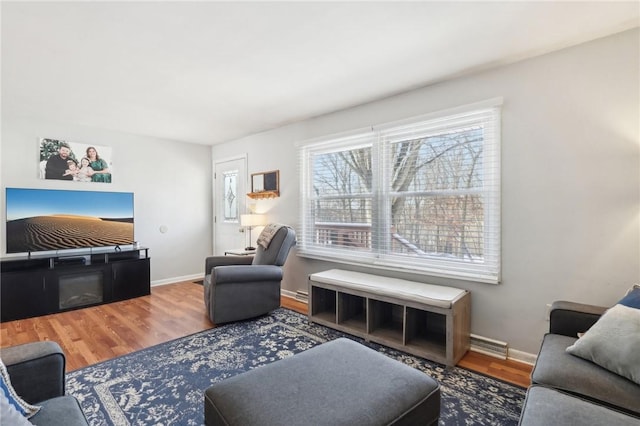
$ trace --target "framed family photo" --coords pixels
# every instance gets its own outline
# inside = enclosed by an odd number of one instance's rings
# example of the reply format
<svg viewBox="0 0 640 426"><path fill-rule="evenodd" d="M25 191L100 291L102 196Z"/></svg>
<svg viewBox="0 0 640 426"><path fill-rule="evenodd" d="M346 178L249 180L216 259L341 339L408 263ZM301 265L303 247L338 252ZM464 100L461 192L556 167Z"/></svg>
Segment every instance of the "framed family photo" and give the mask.
<svg viewBox="0 0 640 426"><path fill-rule="evenodd" d="M44 179L63 180L75 182L89 182L112 183L112 166L111 161L112 151L111 147L100 145L80 143L48 138L40 138L39 178Z"/></svg>

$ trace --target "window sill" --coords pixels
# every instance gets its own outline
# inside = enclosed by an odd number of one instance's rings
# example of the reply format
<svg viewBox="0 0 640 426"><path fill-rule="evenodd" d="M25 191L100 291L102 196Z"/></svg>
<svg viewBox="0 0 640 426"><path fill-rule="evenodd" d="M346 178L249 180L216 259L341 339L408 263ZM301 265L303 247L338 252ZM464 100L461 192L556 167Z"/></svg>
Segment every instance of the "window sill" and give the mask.
<svg viewBox="0 0 640 426"><path fill-rule="evenodd" d="M298 248L296 256L317 260L341 264L345 264L372 269L397 272L406 273L417 275L451 279L462 281L473 282L496 285L500 283L499 279L478 274L457 274L444 271L427 268L421 268L414 265L408 265L393 266L377 261L360 261L349 259L342 257L332 256L321 253L306 251Z"/></svg>

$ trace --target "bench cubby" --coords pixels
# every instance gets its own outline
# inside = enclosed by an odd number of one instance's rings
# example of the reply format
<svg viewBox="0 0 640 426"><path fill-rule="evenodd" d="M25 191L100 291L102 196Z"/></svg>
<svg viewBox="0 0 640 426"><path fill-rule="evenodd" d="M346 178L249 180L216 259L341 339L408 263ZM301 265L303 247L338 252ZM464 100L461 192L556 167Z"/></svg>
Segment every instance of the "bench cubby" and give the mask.
<svg viewBox="0 0 640 426"><path fill-rule="evenodd" d="M312 289L313 294L311 298L314 302L310 304L310 309L314 317L326 322L335 323L337 318L336 311L336 302L337 292L333 290L327 289L320 287L316 287Z"/></svg>
<svg viewBox="0 0 640 426"><path fill-rule="evenodd" d="M337 292L338 301L337 318L337 323L346 327L350 327L362 331L366 331L366 315L367 309L366 305L367 301L366 298L346 293Z"/></svg>
<svg viewBox="0 0 640 426"><path fill-rule="evenodd" d="M309 319L314 322L378 343L451 366L455 365L470 348L470 293L465 290L355 272L335 269L310 275L308 283L310 299Z"/></svg>

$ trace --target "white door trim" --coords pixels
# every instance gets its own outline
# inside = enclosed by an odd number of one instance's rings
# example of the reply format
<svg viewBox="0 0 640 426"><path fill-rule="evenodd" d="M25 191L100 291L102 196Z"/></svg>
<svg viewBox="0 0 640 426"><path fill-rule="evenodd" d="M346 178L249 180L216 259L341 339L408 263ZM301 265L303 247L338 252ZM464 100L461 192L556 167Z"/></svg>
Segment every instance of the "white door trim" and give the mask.
<svg viewBox="0 0 640 426"><path fill-rule="evenodd" d="M216 225L215 221L217 200L216 199L216 178L215 174L217 169L217 165L222 163L239 160L243 160L244 166L245 176L243 177L245 182L245 189L248 182L248 155L246 153L235 156L222 158L223 159L217 159L212 156L212 200L213 200L211 212L213 221L212 222L212 249L215 254L216 244ZM242 204L246 211L246 200ZM244 211L240 212L244 214Z"/></svg>

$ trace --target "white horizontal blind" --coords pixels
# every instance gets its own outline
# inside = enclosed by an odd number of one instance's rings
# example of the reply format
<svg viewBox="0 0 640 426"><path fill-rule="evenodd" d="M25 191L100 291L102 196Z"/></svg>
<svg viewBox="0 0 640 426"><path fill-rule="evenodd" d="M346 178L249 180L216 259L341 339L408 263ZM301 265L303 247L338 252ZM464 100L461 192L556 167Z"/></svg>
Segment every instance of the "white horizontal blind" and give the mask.
<svg viewBox="0 0 640 426"><path fill-rule="evenodd" d="M383 215L388 221L389 232L380 248L380 264L399 264L439 275L448 275L498 283L500 270L499 163L497 144L499 140L499 109L494 107L476 110L440 118L380 130L381 144L386 148L383 173L385 185L382 191L389 207Z"/></svg>
<svg viewBox="0 0 640 426"><path fill-rule="evenodd" d="M302 146L300 150L300 167L302 190L302 225L299 252L303 256L396 269L405 269L428 274L497 283L500 278L500 112L498 101L482 107L375 127L375 131L339 138L331 138Z"/></svg>
<svg viewBox="0 0 640 426"><path fill-rule="evenodd" d="M302 198L302 230L298 245L298 252L329 258L335 257L348 258L353 262L370 261L372 257L371 234L371 219L373 214L372 163L372 150L374 143L374 134L369 132L347 137L325 141L302 147L300 151Z"/></svg>

